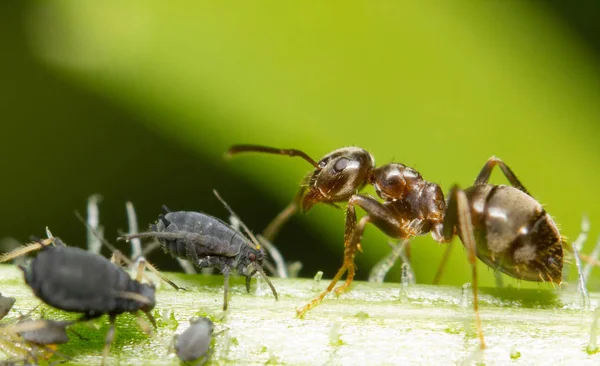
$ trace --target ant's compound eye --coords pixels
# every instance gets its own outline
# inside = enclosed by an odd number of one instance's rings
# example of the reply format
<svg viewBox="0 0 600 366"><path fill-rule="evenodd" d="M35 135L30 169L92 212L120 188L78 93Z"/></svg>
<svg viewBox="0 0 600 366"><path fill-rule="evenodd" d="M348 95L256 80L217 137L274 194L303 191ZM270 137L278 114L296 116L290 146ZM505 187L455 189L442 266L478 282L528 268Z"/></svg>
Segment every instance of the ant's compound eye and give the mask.
<svg viewBox="0 0 600 366"><path fill-rule="evenodd" d="M339 173L340 172L342 171L349 165L350 161L349 159L345 157L342 157L336 161L333 168L335 172Z"/></svg>
<svg viewBox="0 0 600 366"><path fill-rule="evenodd" d="M254 262L256 259L256 255L254 253L250 253L249 256L250 261Z"/></svg>

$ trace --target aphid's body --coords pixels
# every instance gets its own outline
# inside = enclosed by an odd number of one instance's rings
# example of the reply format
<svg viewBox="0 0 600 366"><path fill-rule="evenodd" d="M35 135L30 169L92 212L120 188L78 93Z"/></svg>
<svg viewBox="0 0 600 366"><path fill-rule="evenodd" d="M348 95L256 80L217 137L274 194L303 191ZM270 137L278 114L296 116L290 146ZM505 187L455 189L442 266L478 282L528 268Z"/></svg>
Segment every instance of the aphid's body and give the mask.
<svg viewBox="0 0 600 366"><path fill-rule="evenodd" d="M473 186L463 191L456 186L452 187L447 202L439 185L424 180L416 170L399 163L390 163L377 168L372 156L366 150L354 147L338 149L316 162L301 151L290 149L279 149L254 145L236 145L229 149L229 155L244 152L259 152L302 157L315 167L314 172L310 175L292 203L264 230L270 240L280 227L300 206L306 211L319 202L331 204L348 201L344 241L345 250L343 264L326 290L297 312L301 317L324 298L347 271L346 282L336 289L336 294L347 290L355 275L354 254L359 247L366 224L371 223L388 236L405 239L430 233L435 240L441 243L450 243L454 235L458 235L467 249L472 271L474 305L481 346L485 347L479 319L477 293L476 257L493 268L519 279L562 283L563 241L554 222L541 206L527 191L508 167L500 159L493 157L488 160L477 177ZM512 185L506 186L488 184L491 171L497 164ZM383 202L369 196L356 193L367 184L372 185ZM357 223L356 206L362 208L367 214Z"/></svg>
<svg viewBox="0 0 600 366"><path fill-rule="evenodd" d="M198 360L203 357L208 357L208 353L212 337L213 329L213 324L211 320L207 318L198 318L190 320L190 325L182 334L175 336L175 351L180 360L184 362L190 362Z"/></svg>
<svg viewBox="0 0 600 366"><path fill-rule="evenodd" d="M237 231L221 220L212 216L200 212L178 211L167 213L161 217L157 223L151 226L152 231L178 233L194 233L194 237L185 237L174 239L158 238L165 252L169 252L172 257L188 259L187 246L190 241L193 245L193 252L199 259L197 265L202 268L216 266L221 269L225 267L234 268L243 276L250 276L249 267L250 263L249 256L250 252L254 253L257 261L261 263L264 257L264 251L254 249L248 244L249 240L241 233Z"/></svg>
<svg viewBox="0 0 600 366"><path fill-rule="evenodd" d="M236 269L239 274L246 277L246 288L249 293L251 277L257 272L264 278L269 285L277 300L277 293L262 269L262 263L265 257L264 251L262 248L243 224L244 229L253 238L253 242L238 231L219 219L200 212L180 211L176 212L169 212L164 215L160 215L157 223L151 226L152 231L148 232L130 235L120 238L127 240L140 237L155 237L161 244L165 252L169 252L173 257L186 259L200 269L215 267L220 269L224 276L224 297L223 310L227 310L227 299L229 284L229 276L232 269ZM222 201L234 217L234 212Z"/></svg>
<svg viewBox="0 0 600 366"><path fill-rule="evenodd" d="M31 287L35 295L47 304L64 311L82 313L87 320L107 314L114 316L126 312L134 312L140 310L148 312L154 308L155 302L154 294L155 290L153 286L134 281L129 274L122 269L103 257L75 247L49 247L42 251L32 261L28 268L23 268L26 283ZM124 297L124 293L134 293L146 298L147 302L143 303L137 300Z"/></svg>

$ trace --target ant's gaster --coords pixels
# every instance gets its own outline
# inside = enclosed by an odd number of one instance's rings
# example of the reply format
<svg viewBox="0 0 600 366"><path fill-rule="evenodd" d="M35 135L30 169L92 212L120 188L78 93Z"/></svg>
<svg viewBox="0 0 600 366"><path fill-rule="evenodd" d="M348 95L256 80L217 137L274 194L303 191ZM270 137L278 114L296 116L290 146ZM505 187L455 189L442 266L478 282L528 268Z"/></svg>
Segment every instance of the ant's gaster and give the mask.
<svg viewBox="0 0 600 366"><path fill-rule="evenodd" d="M416 170L399 163L391 163L375 168L373 156L365 150L355 147L344 148L331 152L317 163L300 150L272 148L254 145L235 145L227 151L231 155L243 152L259 152L302 157L315 167L314 172L308 177L294 200L267 228L272 235L297 209L299 204L306 211L315 204L321 202L331 204L348 201L344 239L344 262L325 291L297 312L301 317L309 310L320 303L347 271L346 282L335 289L338 294L346 290L353 280L355 274L354 255L360 244L363 232L367 223L372 223L390 237L406 239L418 235L430 233L435 240L441 243L449 243L457 234L468 251L468 259L472 269L472 286L476 321L481 349L485 346L478 309L476 257L491 267L515 278L531 281L546 281L560 284L563 264L563 240L554 222L539 203L531 196L506 164L495 156L488 159L472 186L464 190L455 185L451 188L447 202L439 185L424 180ZM512 186L488 184L488 180L493 169L497 164ZM372 185L383 202L357 192L367 184ZM355 206L362 208L367 214L357 222Z"/></svg>

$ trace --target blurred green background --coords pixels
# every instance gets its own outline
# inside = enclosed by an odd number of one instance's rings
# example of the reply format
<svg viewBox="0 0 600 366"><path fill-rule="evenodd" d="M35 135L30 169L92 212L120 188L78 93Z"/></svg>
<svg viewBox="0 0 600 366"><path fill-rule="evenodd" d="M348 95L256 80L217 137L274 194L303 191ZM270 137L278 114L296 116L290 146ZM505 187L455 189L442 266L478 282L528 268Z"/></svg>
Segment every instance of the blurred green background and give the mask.
<svg viewBox="0 0 600 366"><path fill-rule="evenodd" d="M426 179L439 183L446 193L453 183L468 187L491 154L502 158L557 221L563 234L573 239L579 233L582 214L588 214L593 228L583 251L590 252L600 231L600 208L597 196L600 156L598 144L600 109L600 31L596 22L599 5L556 2L302 2L168 2L143 0L90 2L74 1L4 1L0 7L1 72L0 103L2 114L0 153L0 234L24 241L32 234L42 236L45 225L70 244L83 243L85 230L73 215L73 209L84 211L87 195L102 193L101 220L110 239L126 226L124 201L134 201L142 228L155 219L164 203L172 209L201 210L225 219L226 213L210 192L215 187L257 233L290 201L310 166L300 159L253 154L226 161L222 155L231 144L252 143L305 150L314 160L342 146L357 145L370 151L380 165L394 160L416 168ZM294 216L275 242L288 260L299 260L305 265L300 275L308 277L320 269L330 278L341 264L345 211L318 205L307 214ZM428 236L414 239L412 254L418 283L430 283L444 249ZM369 226L363 241L364 254L357 256L358 278L365 279L372 265L388 251L386 236ZM455 245L443 284L461 284L471 280L462 245ZM157 251L151 258L164 269L178 269L174 261ZM493 285L493 273L480 263L483 286ZM596 270L589 288L598 289L600 280ZM496 171L492 182L506 183ZM387 278L398 282L398 269ZM517 287L518 281L506 278L504 282Z"/></svg>

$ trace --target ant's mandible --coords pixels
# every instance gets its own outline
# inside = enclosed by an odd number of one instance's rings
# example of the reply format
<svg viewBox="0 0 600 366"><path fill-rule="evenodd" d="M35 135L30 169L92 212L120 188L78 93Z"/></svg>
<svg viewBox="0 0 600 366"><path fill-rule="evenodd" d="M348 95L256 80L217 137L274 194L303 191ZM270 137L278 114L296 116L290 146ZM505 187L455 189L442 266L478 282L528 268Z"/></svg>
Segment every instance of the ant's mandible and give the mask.
<svg viewBox="0 0 600 366"><path fill-rule="evenodd" d="M560 234L555 223L538 202L531 196L512 171L502 160L492 156L484 165L472 186L464 190L455 185L451 188L447 202L439 185L424 180L416 170L399 163L390 163L376 168L373 156L365 150L357 147L348 147L333 151L317 162L301 151L293 149L280 149L255 145L234 145L228 151L229 155L245 152L259 152L302 157L316 168L306 179L292 203L274 219L265 232L273 237L281 225L301 206L305 212L319 202L330 204L348 201L344 239L345 252L343 264L327 288L304 307L298 310L298 315L302 316L309 310L320 303L347 271L346 282L335 289L338 294L348 289L355 275L354 255L360 244L366 224L370 222L390 237L404 239L429 233L439 243L449 243L457 234L468 251L468 259L472 269L472 285L474 309L481 349L485 348L478 308L476 257L492 268L515 278L530 281L545 281L560 284L562 280L563 252L563 238ZM496 164L510 182L510 186L488 184L490 175ZM357 192L367 184L372 185L383 202ZM367 214L357 222L355 206L362 208Z"/></svg>

